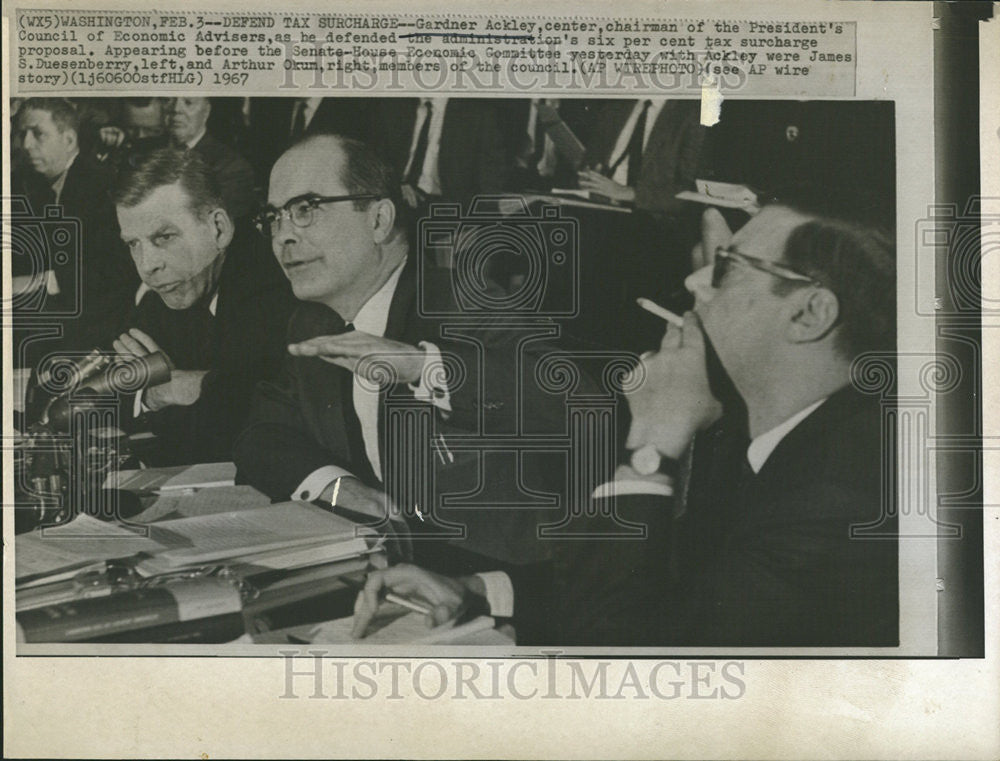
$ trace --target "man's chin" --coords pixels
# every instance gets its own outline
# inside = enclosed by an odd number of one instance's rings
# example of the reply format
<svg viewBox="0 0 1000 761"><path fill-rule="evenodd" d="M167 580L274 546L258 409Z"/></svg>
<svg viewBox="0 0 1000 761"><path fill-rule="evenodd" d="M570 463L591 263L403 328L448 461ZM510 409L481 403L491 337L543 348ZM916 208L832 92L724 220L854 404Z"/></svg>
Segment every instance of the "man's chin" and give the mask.
<svg viewBox="0 0 1000 761"><path fill-rule="evenodd" d="M197 294L187 293L180 293L175 291L167 293L158 293L164 304L171 310L180 311L190 308L197 300Z"/></svg>
<svg viewBox="0 0 1000 761"><path fill-rule="evenodd" d="M314 282L302 279L301 281L291 280L293 294L299 301L317 301L321 300L322 295L316 287Z"/></svg>

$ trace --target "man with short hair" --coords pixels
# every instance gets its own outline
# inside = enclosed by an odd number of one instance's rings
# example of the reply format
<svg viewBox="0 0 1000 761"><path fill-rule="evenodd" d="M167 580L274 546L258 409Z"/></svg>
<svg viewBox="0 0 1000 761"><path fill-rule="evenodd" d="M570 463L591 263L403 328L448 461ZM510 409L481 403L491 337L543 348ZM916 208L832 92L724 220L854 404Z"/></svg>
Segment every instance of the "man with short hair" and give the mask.
<svg viewBox="0 0 1000 761"><path fill-rule="evenodd" d="M120 178L115 197L122 235L142 282L128 326L112 344L118 353L142 356L162 350L169 359L172 371L170 381L147 389L134 400L135 415L144 417L160 441L154 459L160 465L231 460L232 442L245 419L255 383L274 376L284 353L283 328L292 304L287 285L268 254L251 236L239 239L214 177L198 152L161 149L150 154Z"/></svg>
<svg viewBox="0 0 1000 761"><path fill-rule="evenodd" d="M275 499L319 500L333 510L346 506L383 517L387 515L386 490L417 527L430 527L441 506L414 496L413 488L434 502L443 493L478 496L476 508L448 510L444 519L464 523L467 534L456 550L515 564L537 562L546 553L534 538L540 511L524 495L551 493L551 479L563 477L546 453L518 458L512 452L451 451L449 438L513 432L525 425L529 431L563 430L566 410L560 397L537 392L531 380L540 351L539 344L493 320L491 314L458 314L450 271L422 268L399 220L398 180L388 164L364 143L332 135L316 135L292 147L274 164L269 189L269 205L259 220L300 304L288 325L289 357L283 382L261 386L249 425L235 446L239 476ZM428 431L407 427L429 411ZM444 376L455 366L463 382ZM434 314L458 315L453 325ZM394 417L393 410L409 406L413 410Z"/></svg>
<svg viewBox="0 0 1000 761"><path fill-rule="evenodd" d="M79 308L79 314L60 320L64 331L62 346L90 349L119 324L129 307L136 280L118 236L118 229L109 193L112 181L110 173L88 157L80 154L79 135L79 115L74 104L62 98L30 98L23 103L17 115L16 127L31 171L16 174L11 180L14 193L27 199L34 217L44 218L46 206L59 206L63 218L80 220L80 261L73 256L60 256L58 246L54 246L38 270L37 250L16 245L12 263L14 295L25 296L30 291L44 291L45 306L41 312L72 312Z"/></svg>
<svg viewBox="0 0 1000 761"><path fill-rule="evenodd" d="M560 621L557 644L744 646L892 646L898 644L897 552L895 506L882 501L893 478L893 452L883 452L881 398L861 393L852 383L852 362L867 352L892 352L895 344L895 263L892 243L879 232L814 209L788 202L767 206L733 235L716 209L704 213L702 251L709 261L686 280L696 302L680 327L669 325L659 350L642 358L643 382L628 398L633 417L627 445L634 453L631 465L622 465L610 490L648 526L650 542L600 541L571 548L559 611L537 609L531 596L515 596L513 608L518 619L546 616ZM360 602L355 631L360 636L378 606L378 594L386 587L432 604L439 624L474 595L490 592L474 578L451 579L405 564L371 574ZM721 411L706 368L709 341L746 406L745 414ZM671 521L674 482L682 460L696 438L690 475L685 480L682 519Z"/></svg>
<svg viewBox="0 0 1000 761"><path fill-rule="evenodd" d="M198 152L214 174L221 190L225 207L231 218L238 222L248 219L255 209L257 203L254 193L255 182L253 170L248 161L227 144L219 140L209 132L207 126L212 107L210 99L205 97L183 97L169 99L166 107L168 132L175 147Z"/></svg>

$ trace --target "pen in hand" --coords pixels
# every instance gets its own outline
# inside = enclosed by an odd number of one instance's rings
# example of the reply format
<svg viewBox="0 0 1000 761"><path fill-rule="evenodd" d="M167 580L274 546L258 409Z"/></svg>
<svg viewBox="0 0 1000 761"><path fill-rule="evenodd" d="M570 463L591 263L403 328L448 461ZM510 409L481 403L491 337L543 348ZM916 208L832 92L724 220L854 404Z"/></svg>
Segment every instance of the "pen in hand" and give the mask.
<svg viewBox="0 0 1000 761"><path fill-rule="evenodd" d="M429 608L419 603L389 592L384 597L385 601L391 603L401 606L420 614L427 616L431 616L433 611Z"/></svg>

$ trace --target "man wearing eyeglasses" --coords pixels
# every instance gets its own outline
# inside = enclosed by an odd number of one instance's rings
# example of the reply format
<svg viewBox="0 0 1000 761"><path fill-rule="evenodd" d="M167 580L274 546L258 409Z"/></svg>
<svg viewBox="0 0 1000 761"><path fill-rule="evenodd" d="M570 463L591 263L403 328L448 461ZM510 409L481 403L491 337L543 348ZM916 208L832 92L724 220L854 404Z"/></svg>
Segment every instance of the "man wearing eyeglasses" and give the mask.
<svg viewBox="0 0 1000 761"><path fill-rule="evenodd" d="M892 494L894 452L883 447L881 398L861 393L851 382L851 363L864 352L893 352L895 343L895 263L892 243L874 229L830 216L817 205L770 204L733 235L717 210L704 213L702 241L694 252L701 265L685 282L696 301L681 326L669 325L658 351L642 357L645 381L628 397L633 418L627 444L634 456L616 475L620 499L650 499L659 490L663 515L668 515L680 463L695 444L672 541L633 543L607 541L587 547L565 562L566 592L559 609L537 610L530 596L514 595L515 619L548 616L563 624L557 644L744 646L892 646L898 644L897 553L895 507L883 494ZM378 606L380 592L386 587L432 603L438 624L465 604L470 594L487 593L474 579L450 579L407 564L372 573L357 608L355 633L360 636ZM707 363L710 344L746 407L725 411L713 393ZM654 574L656 558L670 555L675 571Z"/></svg>
<svg viewBox="0 0 1000 761"><path fill-rule="evenodd" d="M432 517L436 506L412 497L392 512L401 492L433 475L425 493L433 504L441 492L478 494L485 509L456 511L443 519L465 522L467 533L461 547L506 562L534 562L543 552L534 536L538 517L518 489L544 489L536 478L558 472L545 456L525 457L523 469L511 453L483 454L449 448L453 436L476 436L478 431L514 433L520 415L530 427L564 425L565 408L559 398L539 392L536 382L523 383L522 372L530 378L537 349L518 349L518 333L485 324L482 315L452 321L466 325L446 333L447 321L427 316L443 305L447 314L456 313L450 271L425 269L418 284L417 259L398 216L401 205L397 180L389 164L364 143L334 135L318 135L305 138L279 158L271 172L267 207L258 217L258 227L266 236L300 303L289 324L287 370L281 382L261 385L250 421L234 448L239 476L276 500L318 501L333 511L350 510L383 519L409 519L415 530L439 530ZM414 421L427 411L431 450L425 437L395 426L390 408L411 406ZM511 359L500 371L489 359L498 352ZM494 505L513 502L519 509L496 509Z"/></svg>
<svg viewBox="0 0 1000 761"><path fill-rule="evenodd" d="M284 353L284 326L294 301L271 256L253 234L241 235L234 227L213 172L197 152L165 148L150 153L120 177L114 199L123 237L142 282L135 299L136 307L112 346L117 353L142 357L162 350L171 365L171 380L140 392L125 412L145 421L158 440L148 456L151 465L173 465L231 460L232 444L246 417L256 382L275 376Z"/></svg>

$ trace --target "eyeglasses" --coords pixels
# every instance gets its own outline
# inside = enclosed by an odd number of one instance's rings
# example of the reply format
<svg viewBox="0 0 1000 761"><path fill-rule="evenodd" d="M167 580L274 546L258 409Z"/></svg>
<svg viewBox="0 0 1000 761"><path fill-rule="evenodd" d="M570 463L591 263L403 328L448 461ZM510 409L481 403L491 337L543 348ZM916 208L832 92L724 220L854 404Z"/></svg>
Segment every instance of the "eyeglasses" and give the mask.
<svg viewBox="0 0 1000 761"><path fill-rule="evenodd" d="M713 288L718 288L732 267L734 262L739 262L784 280L806 283L820 287L825 287L822 282L786 266L741 253L732 246L726 247L721 247L716 248L711 284Z"/></svg>
<svg viewBox="0 0 1000 761"><path fill-rule="evenodd" d="M260 233L266 237L273 237L280 225L281 218L287 217L296 228L305 228L313 224L315 217L315 212L321 205L338 202L372 200L380 200L382 196L375 194L357 194L333 196L322 196L311 194L293 197L280 208L267 206L255 216L254 223Z"/></svg>

